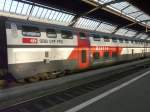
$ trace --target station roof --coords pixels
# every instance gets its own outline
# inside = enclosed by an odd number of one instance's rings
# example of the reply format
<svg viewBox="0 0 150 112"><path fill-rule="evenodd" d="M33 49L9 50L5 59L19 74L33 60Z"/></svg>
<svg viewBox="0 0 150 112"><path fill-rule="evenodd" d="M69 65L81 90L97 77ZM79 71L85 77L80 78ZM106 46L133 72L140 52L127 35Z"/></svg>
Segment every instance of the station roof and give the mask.
<svg viewBox="0 0 150 112"><path fill-rule="evenodd" d="M39 21L48 23L61 25L68 26L95 31L124 36L129 38L149 40L150 34L148 31L150 27L150 20L149 11L143 10L143 8L139 7L137 3L130 0L131 1L119 0L43 0L1 0L0 9L0 15L15 17L24 19L31 20Z"/></svg>

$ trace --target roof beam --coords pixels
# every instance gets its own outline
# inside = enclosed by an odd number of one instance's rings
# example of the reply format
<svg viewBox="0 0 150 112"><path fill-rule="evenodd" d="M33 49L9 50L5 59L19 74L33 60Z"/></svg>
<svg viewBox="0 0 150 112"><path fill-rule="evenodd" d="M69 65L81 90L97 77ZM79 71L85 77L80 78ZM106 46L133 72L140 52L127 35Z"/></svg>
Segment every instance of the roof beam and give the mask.
<svg viewBox="0 0 150 112"><path fill-rule="evenodd" d="M100 4L98 5L94 8L82 14L78 15L75 16L69 26L73 26L79 19L81 17L86 16L91 13L94 12L99 9L103 9L102 8L107 6L113 4L125 1L123 0L115 0L111 1L101 5ZM81 0L83 1L85 0Z"/></svg>
<svg viewBox="0 0 150 112"><path fill-rule="evenodd" d="M36 4L33 4L30 11L28 16L27 19L28 21L30 17L35 6L34 5Z"/></svg>
<svg viewBox="0 0 150 112"><path fill-rule="evenodd" d="M116 29L111 33L114 34L122 27L117 26Z"/></svg>
<svg viewBox="0 0 150 112"><path fill-rule="evenodd" d="M137 32L135 36L131 37L134 39L142 32Z"/></svg>
<svg viewBox="0 0 150 112"><path fill-rule="evenodd" d="M142 14L144 13L141 14L137 16L136 16L135 20L139 17L145 14Z"/></svg>
<svg viewBox="0 0 150 112"><path fill-rule="evenodd" d="M102 23L104 22L100 21L96 28L93 30L95 31L100 27L101 23Z"/></svg>
<svg viewBox="0 0 150 112"><path fill-rule="evenodd" d="M124 10L131 6L132 5L129 5L127 6L122 9L121 10L122 13L123 11Z"/></svg>
<svg viewBox="0 0 150 112"><path fill-rule="evenodd" d="M130 12L132 13L127 13L128 15L136 13L141 12L139 9L138 11Z"/></svg>
<svg viewBox="0 0 150 112"><path fill-rule="evenodd" d="M150 38L149 35L144 39L148 40L146 39Z"/></svg>
<svg viewBox="0 0 150 112"><path fill-rule="evenodd" d="M150 20L144 20L142 21L138 21L124 26L119 27L119 25L112 34L116 33L119 29L124 29L137 24L139 23L146 22L150 21Z"/></svg>
<svg viewBox="0 0 150 112"><path fill-rule="evenodd" d="M136 22L138 17L142 16L144 14L140 14L136 17L134 19L123 14L122 15L123 10L124 10L129 7L133 5L130 4L129 5L125 7L121 10L120 11L122 12L117 12L117 11L110 9L112 8L107 7L103 7L102 9L116 15L125 19L132 22ZM98 3L93 0L82 0L85 2L94 6L97 6ZM141 23L138 22L138 24L144 27L146 27L146 26L145 24ZM147 26L149 29L150 29L150 26Z"/></svg>

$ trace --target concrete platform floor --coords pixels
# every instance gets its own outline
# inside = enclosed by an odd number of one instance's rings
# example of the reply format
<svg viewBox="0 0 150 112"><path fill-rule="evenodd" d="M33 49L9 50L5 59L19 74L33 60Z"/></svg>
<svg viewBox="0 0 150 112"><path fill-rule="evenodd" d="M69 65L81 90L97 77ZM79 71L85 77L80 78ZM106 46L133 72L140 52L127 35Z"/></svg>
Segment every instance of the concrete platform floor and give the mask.
<svg viewBox="0 0 150 112"><path fill-rule="evenodd" d="M115 82L112 84L105 86L107 87L100 88L86 95L81 96L73 100L66 103L62 104L50 109L45 111L46 112L150 112L150 70L149 68L145 71L143 71L130 76L123 79ZM111 93L108 92L112 91L111 92Z"/></svg>
<svg viewBox="0 0 150 112"><path fill-rule="evenodd" d="M115 92L92 104L80 110L79 112L150 112L150 74L146 75L148 76L145 76L129 85Z"/></svg>

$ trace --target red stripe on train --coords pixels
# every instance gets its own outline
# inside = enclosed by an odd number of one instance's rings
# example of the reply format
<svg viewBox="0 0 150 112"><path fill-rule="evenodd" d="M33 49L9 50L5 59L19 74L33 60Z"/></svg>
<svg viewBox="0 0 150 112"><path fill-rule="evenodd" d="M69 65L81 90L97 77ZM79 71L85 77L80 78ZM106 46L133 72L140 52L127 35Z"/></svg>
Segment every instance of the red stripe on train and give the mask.
<svg viewBox="0 0 150 112"><path fill-rule="evenodd" d="M28 43L37 44L38 43L38 39L34 38L22 38L22 43Z"/></svg>

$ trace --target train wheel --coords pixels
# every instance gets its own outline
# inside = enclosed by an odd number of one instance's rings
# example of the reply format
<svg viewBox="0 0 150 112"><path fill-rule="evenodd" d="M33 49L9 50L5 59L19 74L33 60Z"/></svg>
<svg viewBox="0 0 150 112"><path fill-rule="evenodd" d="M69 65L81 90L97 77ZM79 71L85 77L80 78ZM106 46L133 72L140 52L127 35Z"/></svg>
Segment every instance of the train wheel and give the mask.
<svg viewBox="0 0 150 112"><path fill-rule="evenodd" d="M48 73L44 73L39 75L40 79L41 80L45 80L52 79L50 78Z"/></svg>
<svg viewBox="0 0 150 112"><path fill-rule="evenodd" d="M52 74L51 72L48 76L51 78L49 79L53 79L57 78L58 74L59 73L54 72Z"/></svg>
<svg viewBox="0 0 150 112"><path fill-rule="evenodd" d="M26 83L25 79L20 79L16 81L18 82L16 83Z"/></svg>
<svg viewBox="0 0 150 112"><path fill-rule="evenodd" d="M40 78L36 76L35 76L25 79L29 82L36 82L40 80Z"/></svg>

